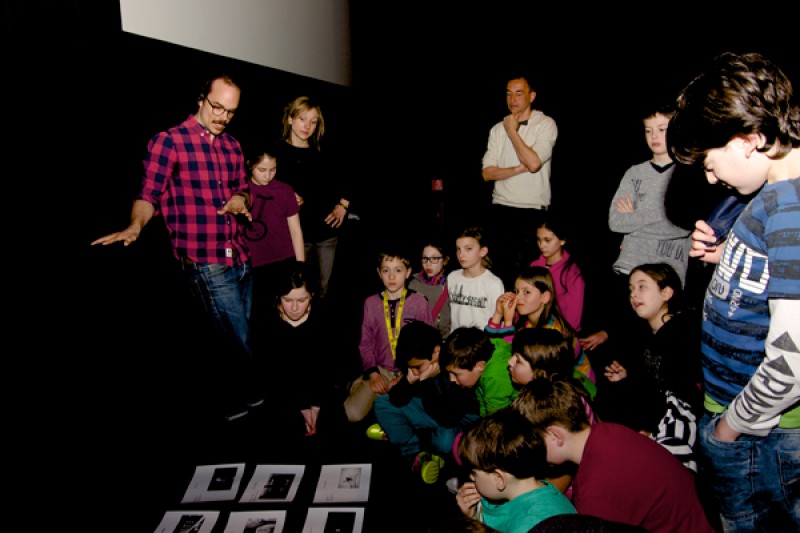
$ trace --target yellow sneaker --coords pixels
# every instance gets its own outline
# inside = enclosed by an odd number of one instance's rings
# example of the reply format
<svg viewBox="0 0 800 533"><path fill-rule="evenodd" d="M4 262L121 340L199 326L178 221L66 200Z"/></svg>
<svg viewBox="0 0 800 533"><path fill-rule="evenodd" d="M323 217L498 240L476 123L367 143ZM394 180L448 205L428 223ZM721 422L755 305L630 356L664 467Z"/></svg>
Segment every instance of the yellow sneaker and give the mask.
<svg viewBox="0 0 800 533"><path fill-rule="evenodd" d="M445 462L443 458L437 455L426 452L422 452L419 454L420 464L420 472L423 482L427 484L434 484L438 479L440 471L444 466Z"/></svg>
<svg viewBox="0 0 800 533"><path fill-rule="evenodd" d="M389 440L386 434L379 424L375 423L367 428L366 433L367 437L371 439L380 441L385 440Z"/></svg>

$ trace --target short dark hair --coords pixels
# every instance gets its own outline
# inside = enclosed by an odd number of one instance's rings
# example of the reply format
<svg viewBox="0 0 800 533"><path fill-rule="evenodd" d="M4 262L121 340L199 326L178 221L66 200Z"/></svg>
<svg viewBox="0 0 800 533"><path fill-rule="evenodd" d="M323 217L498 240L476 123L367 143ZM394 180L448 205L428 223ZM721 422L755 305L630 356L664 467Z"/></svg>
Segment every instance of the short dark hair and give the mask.
<svg viewBox="0 0 800 533"><path fill-rule="evenodd" d="M440 358L440 366L445 367L450 366L466 370L472 370L479 361L488 361L494 353L494 345L486 332L478 327L457 327L446 339Z"/></svg>
<svg viewBox="0 0 800 533"><path fill-rule="evenodd" d="M442 341L442 337L438 329L424 322L417 320L413 320L403 325L398 336L396 351L396 365L403 370L407 370L409 359L419 359L430 360L435 347L441 345Z"/></svg>

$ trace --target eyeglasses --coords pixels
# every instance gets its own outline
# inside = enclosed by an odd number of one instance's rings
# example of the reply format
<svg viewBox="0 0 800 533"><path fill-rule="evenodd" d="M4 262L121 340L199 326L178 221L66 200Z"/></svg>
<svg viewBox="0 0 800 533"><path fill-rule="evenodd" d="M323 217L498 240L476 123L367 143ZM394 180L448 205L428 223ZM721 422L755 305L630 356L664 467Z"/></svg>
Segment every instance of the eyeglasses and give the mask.
<svg viewBox="0 0 800 533"><path fill-rule="evenodd" d="M208 103L212 110L212 114L220 117L223 113L227 113L232 118L236 112L236 109L228 109L221 105L217 103L212 102L206 97L205 99Z"/></svg>
<svg viewBox="0 0 800 533"><path fill-rule="evenodd" d="M435 256L429 257L423 256L421 259L423 264L429 263L432 264L436 264L440 263L443 258L443 256Z"/></svg>

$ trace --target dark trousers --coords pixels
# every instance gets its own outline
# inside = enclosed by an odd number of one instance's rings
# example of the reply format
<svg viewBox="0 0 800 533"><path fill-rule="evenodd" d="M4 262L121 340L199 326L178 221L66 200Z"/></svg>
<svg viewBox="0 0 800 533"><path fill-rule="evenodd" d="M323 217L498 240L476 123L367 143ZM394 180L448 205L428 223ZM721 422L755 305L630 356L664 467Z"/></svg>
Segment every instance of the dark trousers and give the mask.
<svg viewBox="0 0 800 533"><path fill-rule="evenodd" d="M490 211L490 219L486 226L489 231L487 243L492 264L491 271L501 278L507 290L513 290L515 280L522 268L527 266L540 255L536 240L536 229L544 221L546 210L542 209L531 209L510 207L492 203Z"/></svg>

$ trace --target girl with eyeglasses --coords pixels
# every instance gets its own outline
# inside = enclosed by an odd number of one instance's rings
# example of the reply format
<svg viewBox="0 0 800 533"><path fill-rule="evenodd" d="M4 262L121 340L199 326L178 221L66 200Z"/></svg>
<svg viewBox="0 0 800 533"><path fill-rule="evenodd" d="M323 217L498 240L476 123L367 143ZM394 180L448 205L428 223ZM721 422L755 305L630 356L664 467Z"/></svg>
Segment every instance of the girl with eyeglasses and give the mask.
<svg viewBox="0 0 800 533"><path fill-rule="evenodd" d="M449 298L447 287L447 266L449 262L449 257L441 243L431 240L423 246L421 259L422 269L413 275L409 284L410 289L424 295L427 299L432 311L434 324L444 339L450 333L451 325Z"/></svg>

